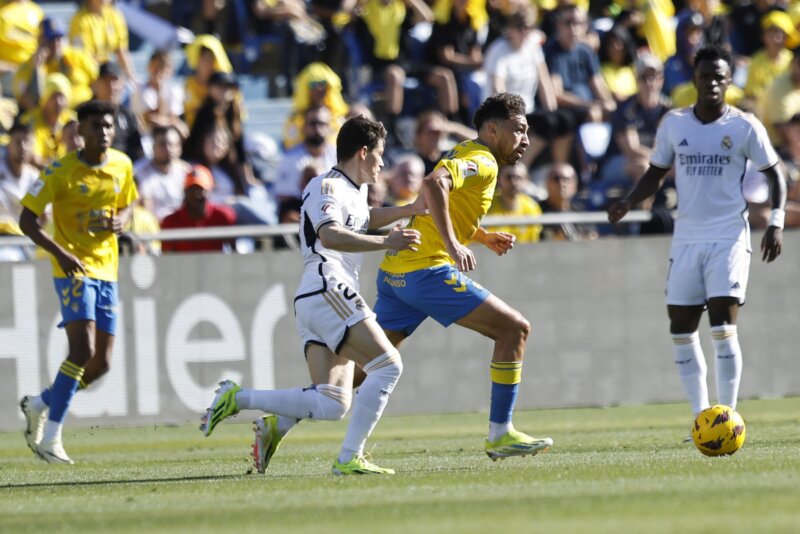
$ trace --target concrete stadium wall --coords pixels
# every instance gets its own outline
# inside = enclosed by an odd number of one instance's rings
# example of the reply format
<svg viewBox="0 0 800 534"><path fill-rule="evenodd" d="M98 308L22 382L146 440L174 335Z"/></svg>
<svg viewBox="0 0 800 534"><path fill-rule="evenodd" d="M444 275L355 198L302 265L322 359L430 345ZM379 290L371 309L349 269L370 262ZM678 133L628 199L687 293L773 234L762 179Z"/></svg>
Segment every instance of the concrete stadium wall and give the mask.
<svg viewBox="0 0 800 534"><path fill-rule="evenodd" d="M106 424L179 423L197 419L210 401L217 381L230 377L250 387L279 388L308 385L309 380L294 325L292 298L303 265L298 254L289 251L241 256L207 255L151 257L141 256L122 260L120 283L120 326L112 370L104 379L76 396L71 407L70 424ZM682 400L683 394L672 361L663 293L670 239L661 237L574 243L544 243L519 247L501 259L483 249L476 250L479 265L473 277L528 317L533 325L518 403L519 408L612 405ZM48 261L0 266L0 429L19 429L22 421L16 404L21 395L38 392L51 381L67 351L65 334L55 326L60 322ZM740 313L740 338L745 358L742 397L775 397L800 394L800 332L797 307L800 297L800 233L786 233L783 257L766 266L754 252L747 303ZM493 346L488 339L456 326L445 329L430 319L401 347L406 369L389 406L389 414L487 411L489 395L488 364ZM366 256L361 289L369 302L374 302L374 280L380 254ZM700 331L709 364L714 366L706 321Z"/></svg>

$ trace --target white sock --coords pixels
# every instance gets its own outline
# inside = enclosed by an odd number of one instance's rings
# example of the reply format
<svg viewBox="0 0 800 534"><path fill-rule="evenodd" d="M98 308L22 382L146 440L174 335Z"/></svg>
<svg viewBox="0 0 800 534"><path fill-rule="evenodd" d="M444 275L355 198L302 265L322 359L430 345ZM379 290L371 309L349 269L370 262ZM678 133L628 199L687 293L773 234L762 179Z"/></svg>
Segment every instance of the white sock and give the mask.
<svg viewBox="0 0 800 534"><path fill-rule="evenodd" d="M42 443L46 442L61 441L62 439L62 433L63 423L59 423L54 421L48 420L45 425L41 441Z"/></svg>
<svg viewBox="0 0 800 534"><path fill-rule="evenodd" d="M490 424L488 438L491 443L497 440L501 437L509 432L513 429L513 425L510 421L505 423L496 423L490 421Z"/></svg>
<svg viewBox="0 0 800 534"><path fill-rule="evenodd" d="M295 426L300 422L300 419L279 415L278 418L277 428L280 435L284 436Z"/></svg>
<svg viewBox="0 0 800 534"><path fill-rule="evenodd" d="M402 362L399 354L395 349L377 357L362 368L367 375L354 400L351 418L338 460L341 463L346 463L354 457L363 455L364 445L382 414L390 396L402 372Z"/></svg>
<svg viewBox="0 0 800 534"><path fill-rule="evenodd" d="M694 414L696 414L709 407L708 392L706 380L707 367L700 343L697 331L690 334L672 334L674 360L676 364L680 378Z"/></svg>
<svg viewBox="0 0 800 534"><path fill-rule="evenodd" d="M297 419L341 420L349 409L351 400L351 390L328 384L321 384L306 388L296 388L281 390L263 390L243 389L236 394L236 401L240 409L256 409L266 412Z"/></svg>
<svg viewBox="0 0 800 534"><path fill-rule="evenodd" d="M715 371L718 402L736 409L738 392L741 378L742 366L742 356L738 338L737 325L724 325L711 328L712 339L716 355L715 366Z"/></svg>
<svg viewBox="0 0 800 534"><path fill-rule="evenodd" d="M40 413L47 409L48 409L48 405L42 400L41 394L31 398L31 404L34 409L35 410Z"/></svg>

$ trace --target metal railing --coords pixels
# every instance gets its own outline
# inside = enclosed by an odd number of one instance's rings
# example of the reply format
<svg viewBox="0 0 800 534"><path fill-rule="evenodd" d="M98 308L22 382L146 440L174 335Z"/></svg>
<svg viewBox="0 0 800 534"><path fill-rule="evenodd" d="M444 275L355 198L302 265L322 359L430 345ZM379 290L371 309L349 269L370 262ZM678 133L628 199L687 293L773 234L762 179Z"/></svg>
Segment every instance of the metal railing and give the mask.
<svg viewBox="0 0 800 534"><path fill-rule="evenodd" d="M264 238L281 236L292 237L299 235L299 227L296 222L274 225L250 225L162 230L156 234L147 234L135 235L138 240L147 242L152 241L202 240L213 239ZM566 224L608 224L606 212L569 212L567 213L549 213L538 216L485 216L480 223L483 227L497 226L527 226L532 225L555 226ZM639 223L651 221L652 214L648 211L630 211L620 223ZM25 236L0 236L0 246L29 246L32 242Z"/></svg>

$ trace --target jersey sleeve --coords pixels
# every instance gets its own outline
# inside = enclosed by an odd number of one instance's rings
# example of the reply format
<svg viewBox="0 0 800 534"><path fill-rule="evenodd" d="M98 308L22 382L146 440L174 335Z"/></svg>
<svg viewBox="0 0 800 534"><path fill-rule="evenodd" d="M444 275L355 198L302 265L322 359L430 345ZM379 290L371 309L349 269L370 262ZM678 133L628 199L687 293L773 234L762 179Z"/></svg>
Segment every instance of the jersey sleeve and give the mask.
<svg viewBox="0 0 800 534"><path fill-rule="evenodd" d="M334 223L344 226L344 222L341 202L336 197L335 193L336 185L333 180L323 179L319 183L312 186L308 192L308 196L304 203L304 211L317 234L323 225Z"/></svg>
<svg viewBox="0 0 800 534"><path fill-rule="evenodd" d="M457 158L449 153L444 155L434 169L444 168L448 171L452 179L453 185L453 191L460 189L468 182L475 180L484 181L491 181L496 177L497 171L496 164L479 155L469 155L466 157Z"/></svg>
<svg viewBox="0 0 800 534"><path fill-rule="evenodd" d="M754 117L750 119L751 128L748 137L745 156L752 161L755 167L760 171L765 170L775 165L778 161L778 156L771 143L765 128L760 121Z"/></svg>
<svg viewBox="0 0 800 534"><path fill-rule="evenodd" d="M658 126L656 134L655 145L650 160L651 165L664 169L670 169L673 165L675 154L669 130L669 118L667 115Z"/></svg>
<svg viewBox="0 0 800 534"><path fill-rule="evenodd" d="M120 190L117 201L117 209L123 209L129 206L139 197L137 188L133 178L132 164L128 163L125 166L125 174L122 178L120 176L121 182Z"/></svg>
<svg viewBox="0 0 800 534"><path fill-rule="evenodd" d="M52 164L45 168L38 179L33 182L24 196L21 201L22 206L29 209L38 216L41 216L47 205L53 202L55 185L55 170Z"/></svg>

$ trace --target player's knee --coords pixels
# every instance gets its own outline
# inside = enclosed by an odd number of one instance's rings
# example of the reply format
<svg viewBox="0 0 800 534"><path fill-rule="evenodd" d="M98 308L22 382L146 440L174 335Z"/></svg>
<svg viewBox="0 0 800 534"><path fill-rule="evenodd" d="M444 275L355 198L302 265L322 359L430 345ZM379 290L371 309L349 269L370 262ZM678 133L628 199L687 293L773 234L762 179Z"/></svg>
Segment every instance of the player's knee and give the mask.
<svg viewBox="0 0 800 534"><path fill-rule="evenodd" d="M342 420L349 410L351 405L352 397L350 391L335 386L325 385L317 386L317 391L319 394L317 401L317 411L314 418L324 420Z"/></svg>
<svg viewBox="0 0 800 534"><path fill-rule="evenodd" d="M531 330L531 323L520 313L515 311L507 317L506 323L506 334L510 341L514 341L525 342L530 334Z"/></svg>
<svg viewBox="0 0 800 534"><path fill-rule="evenodd" d="M378 379L387 393L392 392L402 373L403 369L403 365L401 357L399 353L396 349L392 349L371 361L364 369L368 375Z"/></svg>

